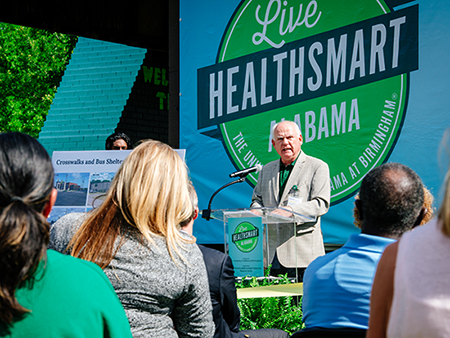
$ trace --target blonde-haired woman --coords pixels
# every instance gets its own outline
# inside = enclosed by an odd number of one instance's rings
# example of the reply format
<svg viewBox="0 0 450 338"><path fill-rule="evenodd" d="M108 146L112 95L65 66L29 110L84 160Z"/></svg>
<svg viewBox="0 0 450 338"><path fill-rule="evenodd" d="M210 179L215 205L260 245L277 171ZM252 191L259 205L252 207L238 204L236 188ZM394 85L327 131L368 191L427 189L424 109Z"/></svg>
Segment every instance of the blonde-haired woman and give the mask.
<svg viewBox="0 0 450 338"><path fill-rule="evenodd" d="M418 337L423 338L450 337L450 189L449 170L447 177L445 195L437 217L426 224L404 234L399 241L388 246L385 250L378 265L373 284L370 307L369 327L366 338L388 338Z"/></svg>
<svg viewBox="0 0 450 338"><path fill-rule="evenodd" d="M69 251L72 256L79 257L96 263L103 268L114 287L126 311L134 337L212 337L214 330L212 318L207 276L202 255L193 238L180 231L179 223L191 217L193 208L188 191L188 178L186 166L177 153L169 146L157 141L150 140L142 143L127 157L116 174L102 204L88 214L69 214L56 222L51 233L50 246L59 251Z"/></svg>

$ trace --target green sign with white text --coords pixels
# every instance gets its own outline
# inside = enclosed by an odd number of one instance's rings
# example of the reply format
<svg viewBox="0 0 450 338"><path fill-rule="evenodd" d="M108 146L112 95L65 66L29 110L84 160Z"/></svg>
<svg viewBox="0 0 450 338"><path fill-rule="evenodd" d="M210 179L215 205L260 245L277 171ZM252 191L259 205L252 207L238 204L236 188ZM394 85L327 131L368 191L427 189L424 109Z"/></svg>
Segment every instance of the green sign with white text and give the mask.
<svg viewBox="0 0 450 338"><path fill-rule="evenodd" d="M229 254L232 260L235 271L235 275L239 277L252 276L260 277L264 275L263 260L263 244L262 217L243 217L241 218L228 218L228 227L230 230L228 244L229 242Z"/></svg>
<svg viewBox="0 0 450 338"><path fill-rule="evenodd" d="M222 38L215 64L197 70L197 127L201 132L213 126L218 126L226 152L236 168L243 169L259 164L265 164L279 157L271 143L271 127L284 119L295 121L303 133L303 150L309 155L322 159L330 166L332 204L345 200L356 192L364 175L371 169L387 160L397 140L405 117L409 91L409 73L418 69L418 5L392 12L382 1L373 0L357 1L314 1L249 0L241 2L231 18ZM253 187L257 181L257 175L251 174L246 178Z"/></svg>

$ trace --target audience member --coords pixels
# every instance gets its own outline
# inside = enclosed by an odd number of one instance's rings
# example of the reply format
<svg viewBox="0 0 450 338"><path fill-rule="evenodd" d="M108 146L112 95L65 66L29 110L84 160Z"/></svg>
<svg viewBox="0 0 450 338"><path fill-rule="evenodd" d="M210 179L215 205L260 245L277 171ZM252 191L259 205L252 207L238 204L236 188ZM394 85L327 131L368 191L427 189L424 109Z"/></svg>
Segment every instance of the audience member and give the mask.
<svg viewBox="0 0 450 338"><path fill-rule="evenodd" d="M387 247L381 258L375 275L370 306L370 314L368 338L389 337L401 338L406 337L426 338L431 337L450 337L450 270L448 262L450 255L450 188L449 171L446 177L446 189L442 204L436 218L406 234L397 242Z"/></svg>
<svg viewBox="0 0 450 338"><path fill-rule="evenodd" d="M105 144L105 150L131 150L132 148L132 144L131 140L127 134L123 133L117 133L117 132L112 134L106 139Z"/></svg>
<svg viewBox="0 0 450 338"><path fill-rule="evenodd" d="M359 197L355 202L361 224L361 234L353 234L342 248L318 258L309 265L304 275L303 320L307 328L315 327L326 328L347 328L368 329L370 293L377 264L386 246L394 242L405 232L420 224L425 212L423 208L424 195L422 182L416 173L408 167L398 163L388 163L371 170L362 181Z"/></svg>
<svg viewBox="0 0 450 338"><path fill-rule="evenodd" d="M72 255L94 262L101 266L111 281L126 311L134 337L212 337L214 330L207 275L202 255L192 237L180 231L180 222L190 217L193 209L188 190L188 178L186 166L177 153L167 145L157 141L149 140L142 143L130 153L117 172L108 191L104 202L85 217L81 214L69 214L57 221L53 226L50 240L51 246L61 252L68 248Z"/></svg>
<svg viewBox="0 0 450 338"><path fill-rule="evenodd" d="M213 310L213 316L215 327L214 338L236 338L240 337L275 338L287 338L288 334L284 331L276 329L271 329L249 330L240 331L240 312L237 303L237 298L234 272L234 268L230 257L222 252L200 245L198 246L202 252L208 275L209 287ZM198 217L198 197L191 182L189 185L189 194L194 208L190 217L181 223L181 229L192 236L194 220Z"/></svg>
<svg viewBox="0 0 450 338"><path fill-rule="evenodd" d="M418 225L422 225L427 223L434 217L435 209L434 204L433 206L434 200L434 198L430 191L424 186L424 198L423 207L425 211L425 214L420 224ZM361 222L359 218L359 215L358 210L355 205L353 210L354 224L354 225L360 229L361 229ZM355 195L355 199L359 199L359 194Z"/></svg>
<svg viewBox="0 0 450 338"><path fill-rule="evenodd" d="M53 187L54 176L51 160L44 148L32 137L19 133L2 133L0 137L0 337L131 337L130 327L122 306L110 283L100 268L95 264L61 254L47 248L49 237L49 225L46 219L49 214L56 199L57 192Z"/></svg>

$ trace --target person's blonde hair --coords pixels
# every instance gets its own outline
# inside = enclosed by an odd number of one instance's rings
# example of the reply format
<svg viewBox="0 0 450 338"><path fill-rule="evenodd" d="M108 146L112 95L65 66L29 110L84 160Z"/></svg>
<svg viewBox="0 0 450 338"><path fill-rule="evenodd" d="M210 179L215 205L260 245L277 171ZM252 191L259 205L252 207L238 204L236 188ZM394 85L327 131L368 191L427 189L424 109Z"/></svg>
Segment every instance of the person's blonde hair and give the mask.
<svg viewBox="0 0 450 338"><path fill-rule="evenodd" d="M449 180L450 173L450 169L447 173L445 181L446 185L445 191L442 203L440 208L439 209L438 214L438 218L441 224L442 230L442 231L445 235L450 237L450 189L449 184L450 186L450 178Z"/></svg>
<svg viewBox="0 0 450 338"><path fill-rule="evenodd" d="M433 205L434 201L434 197L430 191L425 187L424 188L424 202L423 206L426 210L425 214L420 224L421 225L423 225L429 222L435 215L435 208Z"/></svg>
<svg viewBox="0 0 450 338"><path fill-rule="evenodd" d="M445 186L445 191L442 203L439 209L438 214L438 218L440 222L442 231L445 235L450 237L450 167L449 163L450 155L450 128L447 128L443 136L439 149L440 163L446 167L447 171L444 182Z"/></svg>
<svg viewBox="0 0 450 338"><path fill-rule="evenodd" d="M188 190L190 201L191 199L192 207L193 207L192 212L189 218L185 220L184 220L180 223L180 227L183 228L190 222L194 219L196 210L198 207L198 197L192 182L190 181L189 180L188 186Z"/></svg>
<svg viewBox="0 0 450 338"><path fill-rule="evenodd" d="M186 165L175 151L169 146L158 141L148 140L143 142L128 155L116 174L106 195L105 201L96 209L92 211L83 223L69 244L71 255L95 262L103 268L110 263L123 240L129 228L137 228L140 232L150 243L154 244L153 237L159 236L166 238L168 250L172 258L176 262L174 253L183 260L184 258L179 248L184 249L184 243L193 243L196 239L188 239L182 236L179 230L179 223L190 217L193 207L188 191L188 177ZM118 236L122 237L119 245L115 244Z"/></svg>

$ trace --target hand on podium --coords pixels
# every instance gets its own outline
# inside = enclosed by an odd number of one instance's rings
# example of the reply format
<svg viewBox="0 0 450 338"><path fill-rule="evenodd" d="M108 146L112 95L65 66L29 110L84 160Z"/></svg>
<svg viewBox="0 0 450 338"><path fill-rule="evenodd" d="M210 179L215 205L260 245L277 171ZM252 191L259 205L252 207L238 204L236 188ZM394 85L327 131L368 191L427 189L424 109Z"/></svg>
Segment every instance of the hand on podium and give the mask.
<svg viewBox="0 0 450 338"><path fill-rule="evenodd" d="M291 210L293 209L289 206L286 206L282 208L284 209L279 209L280 208L275 209L272 213L286 217L291 217L292 215L292 213L286 210L282 210L285 209L289 209Z"/></svg>
<svg viewBox="0 0 450 338"><path fill-rule="evenodd" d="M249 210L257 216L263 216L263 214L261 210L262 209L251 209Z"/></svg>

